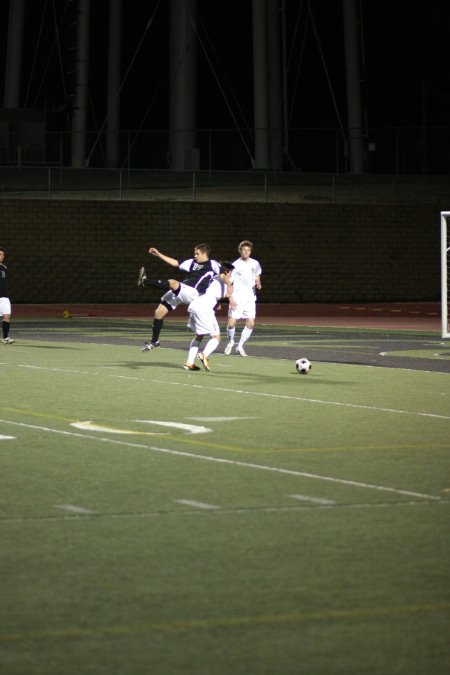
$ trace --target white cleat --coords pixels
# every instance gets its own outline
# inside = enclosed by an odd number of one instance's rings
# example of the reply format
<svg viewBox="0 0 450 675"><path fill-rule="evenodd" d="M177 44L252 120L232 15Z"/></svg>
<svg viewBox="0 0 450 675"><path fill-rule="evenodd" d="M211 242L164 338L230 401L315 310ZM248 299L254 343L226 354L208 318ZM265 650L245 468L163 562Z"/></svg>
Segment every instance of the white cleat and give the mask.
<svg viewBox="0 0 450 675"><path fill-rule="evenodd" d="M3 338L2 341L3 344L11 344L15 342L15 340L11 338L7 337L5 338Z"/></svg>
<svg viewBox="0 0 450 675"><path fill-rule="evenodd" d="M243 357L247 357L248 356L243 347L238 345L235 350L236 354Z"/></svg>
<svg viewBox="0 0 450 675"><path fill-rule="evenodd" d="M224 352L225 355L230 355L232 351L234 344L234 342L233 341L229 341L226 346Z"/></svg>

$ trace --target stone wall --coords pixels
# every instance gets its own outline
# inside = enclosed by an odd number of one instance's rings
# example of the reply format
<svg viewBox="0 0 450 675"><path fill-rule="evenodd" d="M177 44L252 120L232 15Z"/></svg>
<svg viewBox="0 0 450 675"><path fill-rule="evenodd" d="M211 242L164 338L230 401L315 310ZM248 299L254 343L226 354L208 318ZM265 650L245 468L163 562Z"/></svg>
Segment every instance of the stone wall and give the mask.
<svg viewBox="0 0 450 675"><path fill-rule="evenodd" d="M181 260L191 256L194 244L207 241L212 245L214 258L235 259L239 240L249 239L255 243L254 253L263 266L263 290L260 295L260 302L420 301L438 299L440 294L439 209L431 206L308 204L288 204L152 202L1 199L0 203L1 243L7 250L10 298L16 303L89 302L153 302L159 299L158 290L137 289L136 280L139 267L146 264L150 277L178 277L176 271L147 253L149 246L155 246L171 256Z"/></svg>

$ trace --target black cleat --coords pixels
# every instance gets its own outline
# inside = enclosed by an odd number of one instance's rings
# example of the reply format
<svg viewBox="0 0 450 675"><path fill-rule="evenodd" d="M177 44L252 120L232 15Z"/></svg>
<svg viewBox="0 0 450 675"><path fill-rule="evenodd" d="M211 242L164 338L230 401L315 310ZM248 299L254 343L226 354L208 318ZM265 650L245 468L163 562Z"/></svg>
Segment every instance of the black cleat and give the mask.
<svg viewBox="0 0 450 675"><path fill-rule="evenodd" d="M141 350L143 352L145 352L150 351L160 346L160 342L159 340L155 342L147 342Z"/></svg>

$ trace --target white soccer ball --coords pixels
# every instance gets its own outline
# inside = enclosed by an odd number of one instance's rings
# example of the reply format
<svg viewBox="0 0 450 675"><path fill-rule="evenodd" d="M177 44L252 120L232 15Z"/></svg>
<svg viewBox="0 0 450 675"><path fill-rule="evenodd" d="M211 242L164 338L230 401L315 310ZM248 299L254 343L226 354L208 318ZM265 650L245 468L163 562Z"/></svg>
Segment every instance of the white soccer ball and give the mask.
<svg viewBox="0 0 450 675"><path fill-rule="evenodd" d="M312 366L311 362L306 358L303 357L296 360L296 369L299 374L307 374L311 371Z"/></svg>

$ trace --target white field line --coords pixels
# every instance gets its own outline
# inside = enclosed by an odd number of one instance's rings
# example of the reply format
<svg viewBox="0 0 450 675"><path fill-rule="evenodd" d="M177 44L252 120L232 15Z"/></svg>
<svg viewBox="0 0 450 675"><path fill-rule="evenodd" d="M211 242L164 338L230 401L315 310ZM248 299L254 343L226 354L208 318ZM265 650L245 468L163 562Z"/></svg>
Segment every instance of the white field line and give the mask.
<svg viewBox="0 0 450 675"><path fill-rule="evenodd" d="M2 435L0 435L0 440L14 440L15 438L14 436Z"/></svg>
<svg viewBox="0 0 450 675"><path fill-rule="evenodd" d="M377 412L424 417L439 419L450 420L450 415L442 415L440 414L381 407L369 405L335 401L296 396L244 390L189 383L155 379L140 378L131 376L125 376L108 374L91 371L81 371L69 369L57 369L19 364L19 367L56 372L68 373L72 374L104 377L131 380L188 388L201 389L209 391L217 391L235 394L264 397L274 399L298 401L323 405L329 405L354 409L360 409Z"/></svg>
<svg viewBox="0 0 450 675"><path fill-rule="evenodd" d="M276 467L204 455L143 444L85 434L9 420L0 419L0 423L62 435L127 447L131 447L150 450L154 452L223 464L271 472L275 473L325 481L338 484L342 484L360 488L392 493L411 497L441 501L441 497L384 486L311 473Z"/></svg>
<svg viewBox="0 0 450 675"><path fill-rule="evenodd" d="M336 504L336 501L318 498L297 494L292 494L294 495L289 495L291 499L296 499L302 501L309 502L317 504L326 505L331 505Z"/></svg>
<svg viewBox="0 0 450 675"><path fill-rule="evenodd" d="M181 499L177 499L176 502L180 504L204 510L217 510L221 508L216 505L211 504L197 501L193 500Z"/></svg>
<svg viewBox="0 0 450 675"><path fill-rule="evenodd" d="M177 516L193 516L205 513L212 513L216 516L223 515L273 513L296 513L305 511L318 510L332 511L362 509L385 509L420 506L447 506L450 501L442 500L438 502L427 502L415 500L416 501L372 502L349 504L304 504L297 506L275 506L224 508L220 507L215 509L201 509L197 507L189 510L160 510L149 512L134 512L116 513L94 512L85 514L75 513L73 515L43 516L0 517L0 524L37 522L86 521L117 519L150 518L155 518Z"/></svg>
<svg viewBox="0 0 450 675"><path fill-rule="evenodd" d="M80 506L69 504L63 504L59 505L55 505L55 509L56 508L64 510L78 514L88 515L95 514L96 512L92 510Z"/></svg>

